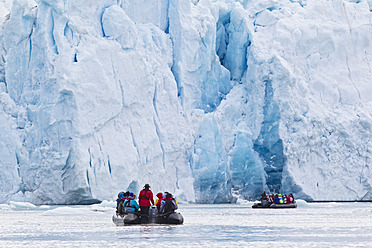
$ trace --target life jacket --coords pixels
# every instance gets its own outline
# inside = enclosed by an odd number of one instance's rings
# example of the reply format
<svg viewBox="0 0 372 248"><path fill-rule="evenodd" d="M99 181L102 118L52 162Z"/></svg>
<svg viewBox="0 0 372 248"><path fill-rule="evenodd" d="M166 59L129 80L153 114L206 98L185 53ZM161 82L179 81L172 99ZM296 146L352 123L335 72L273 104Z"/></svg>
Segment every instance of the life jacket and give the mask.
<svg viewBox="0 0 372 248"><path fill-rule="evenodd" d="M144 188L144 189L140 191L139 196L139 205L144 207L151 206L151 203L154 204L153 195L151 190L147 188Z"/></svg>
<svg viewBox="0 0 372 248"><path fill-rule="evenodd" d="M157 201L155 205L156 205L158 210L160 210L161 205L161 201L165 198L160 197L162 198L157 199Z"/></svg>
<svg viewBox="0 0 372 248"><path fill-rule="evenodd" d="M142 189L146 192L144 194L140 196L140 199L150 200L147 196L147 192L150 191L149 189L145 188L146 189Z"/></svg>
<svg viewBox="0 0 372 248"><path fill-rule="evenodd" d="M126 204L125 202L124 211L125 213L129 213L134 212L131 205L131 200L129 199L128 198Z"/></svg>
<svg viewBox="0 0 372 248"><path fill-rule="evenodd" d="M281 194L278 195L279 199L279 203L282 204L283 204L283 199L281 195Z"/></svg>

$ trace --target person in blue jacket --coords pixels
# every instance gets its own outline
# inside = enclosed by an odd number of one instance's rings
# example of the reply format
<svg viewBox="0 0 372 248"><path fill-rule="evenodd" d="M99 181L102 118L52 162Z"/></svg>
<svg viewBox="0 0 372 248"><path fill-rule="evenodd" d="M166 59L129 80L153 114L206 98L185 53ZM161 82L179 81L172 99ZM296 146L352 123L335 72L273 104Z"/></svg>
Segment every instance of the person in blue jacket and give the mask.
<svg viewBox="0 0 372 248"><path fill-rule="evenodd" d="M126 213L132 213L138 211L139 207L138 203L135 201L135 197L133 193L131 192L129 195L128 199L125 200L123 204L125 214Z"/></svg>
<svg viewBox="0 0 372 248"><path fill-rule="evenodd" d="M276 194L274 200L275 205L276 204L280 204L280 202L278 194Z"/></svg>

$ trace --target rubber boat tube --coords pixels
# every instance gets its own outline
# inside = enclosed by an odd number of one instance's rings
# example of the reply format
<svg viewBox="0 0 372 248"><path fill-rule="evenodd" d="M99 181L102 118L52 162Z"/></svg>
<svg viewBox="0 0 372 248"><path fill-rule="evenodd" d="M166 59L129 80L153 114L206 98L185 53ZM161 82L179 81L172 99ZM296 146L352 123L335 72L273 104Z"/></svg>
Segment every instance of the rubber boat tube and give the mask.
<svg viewBox="0 0 372 248"><path fill-rule="evenodd" d="M270 205L263 206L261 203L253 203L255 204L251 207L254 208L297 208L297 204L295 201L294 203L278 204L273 203Z"/></svg>
<svg viewBox="0 0 372 248"><path fill-rule="evenodd" d="M174 225L183 224L184 218L183 220L183 216L179 213L177 212L173 212L162 214L158 214L158 210L155 206L151 206L149 210L149 216L142 215L140 212L126 214L123 216L116 214L113 215L112 220L116 226L132 225L137 224L169 224Z"/></svg>

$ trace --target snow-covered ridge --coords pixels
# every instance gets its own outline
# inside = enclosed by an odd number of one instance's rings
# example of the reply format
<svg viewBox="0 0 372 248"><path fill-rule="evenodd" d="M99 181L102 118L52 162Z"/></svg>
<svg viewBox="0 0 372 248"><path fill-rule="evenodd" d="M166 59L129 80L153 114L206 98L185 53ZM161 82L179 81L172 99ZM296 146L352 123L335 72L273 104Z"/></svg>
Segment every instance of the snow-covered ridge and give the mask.
<svg viewBox="0 0 372 248"><path fill-rule="evenodd" d="M220 0L180 1L108 0L75 1L49 0L0 0L0 15L2 23L0 49L0 177L0 202L27 201L37 204L81 204L113 199L122 190L139 191L145 182L151 184L153 191L172 191L181 201L218 203L233 201L232 191L246 199L256 199L262 190L293 192L298 197L317 200L372 200L371 164L372 96L372 62L371 1L281 0L256 1Z"/></svg>

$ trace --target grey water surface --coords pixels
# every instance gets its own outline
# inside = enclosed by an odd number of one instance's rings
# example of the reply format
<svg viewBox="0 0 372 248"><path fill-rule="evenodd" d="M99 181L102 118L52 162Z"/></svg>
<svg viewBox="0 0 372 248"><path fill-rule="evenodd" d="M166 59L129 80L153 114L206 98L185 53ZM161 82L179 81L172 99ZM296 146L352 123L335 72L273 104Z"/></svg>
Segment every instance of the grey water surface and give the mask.
<svg viewBox="0 0 372 248"><path fill-rule="evenodd" d="M37 207L32 209L16 208L0 208L0 247L147 247L289 247L372 247L372 203L308 203L301 201L297 209L251 209L252 203L238 204L208 205L180 204L179 211L184 217L184 224L176 226L163 225L159 226L132 226L116 227L112 222L111 218L114 212L114 207L67 206Z"/></svg>

